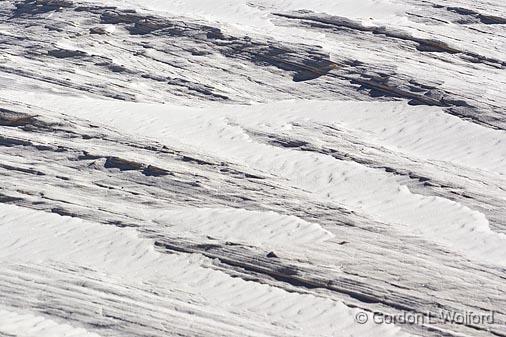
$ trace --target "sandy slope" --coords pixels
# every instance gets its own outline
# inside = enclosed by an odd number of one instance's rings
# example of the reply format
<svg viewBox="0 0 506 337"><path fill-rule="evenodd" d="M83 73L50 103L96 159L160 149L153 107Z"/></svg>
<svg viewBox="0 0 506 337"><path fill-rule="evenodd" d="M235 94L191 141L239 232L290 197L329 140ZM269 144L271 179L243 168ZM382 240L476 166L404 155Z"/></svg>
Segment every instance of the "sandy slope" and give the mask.
<svg viewBox="0 0 506 337"><path fill-rule="evenodd" d="M0 6L0 150L0 336L505 336L506 315L506 161L504 47L506 34L504 5L497 1L311 1L201 1L114 0L102 1L3 1ZM494 323L458 323L441 320L415 324L374 324L373 313L396 315L408 312L423 315L447 312L494 314ZM371 320L359 325L356 316L364 312Z"/></svg>

